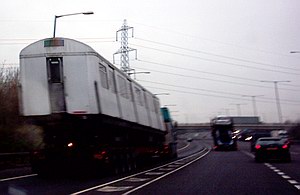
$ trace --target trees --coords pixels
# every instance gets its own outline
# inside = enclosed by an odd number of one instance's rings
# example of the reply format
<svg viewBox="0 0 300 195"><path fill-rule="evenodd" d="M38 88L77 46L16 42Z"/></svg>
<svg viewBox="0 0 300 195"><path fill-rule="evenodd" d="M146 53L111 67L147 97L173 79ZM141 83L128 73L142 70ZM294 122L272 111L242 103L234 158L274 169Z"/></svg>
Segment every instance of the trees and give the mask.
<svg viewBox="0 0 300 195"><path fill-rule="evenodd" d="M19 152L28 151L36 147L42 143L41 131L38 127L30 125L25 125L23 118L19 116L18 83L18 79L19 71L17 67L4 67L4 65L1 67L0 65L0 153L15 152Z"/></svg>

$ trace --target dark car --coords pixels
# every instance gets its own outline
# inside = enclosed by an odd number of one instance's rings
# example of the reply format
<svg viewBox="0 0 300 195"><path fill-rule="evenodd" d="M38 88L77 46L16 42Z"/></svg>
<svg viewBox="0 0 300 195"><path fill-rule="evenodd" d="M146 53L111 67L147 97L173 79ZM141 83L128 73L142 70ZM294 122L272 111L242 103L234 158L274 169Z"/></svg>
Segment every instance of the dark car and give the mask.
<svg viewBox="0 0 300 195"><path fill-rule="evenodd" d="M287 162L291 162L290 150L289 152L290 145L287 140L288 139L283 139L279 137L263 137L258 139L255 145L255 161L258 162L262 162L268 160L279 160Z"/></svg>

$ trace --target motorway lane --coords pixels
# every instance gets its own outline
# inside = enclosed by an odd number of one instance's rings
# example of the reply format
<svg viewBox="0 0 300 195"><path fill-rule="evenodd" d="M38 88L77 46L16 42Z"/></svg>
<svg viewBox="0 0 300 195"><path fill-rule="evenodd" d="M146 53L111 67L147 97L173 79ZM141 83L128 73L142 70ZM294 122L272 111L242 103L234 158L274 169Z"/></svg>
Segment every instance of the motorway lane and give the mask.
<svg viewBox="0 0 300 195"><path fill-rule="evenodd" d="M183 169L171 175L167 178L165 178L141 189L132 194L265 194L300 194L300 191L295 188L295 187L273 171L263 163L255 163L253 158L243 153L243 147L238 151L232 151L226 152L218 151L214 151L202 159Z"/></svg>
<svg viewBox="0 0 300 195"><path fill-rule="evenodd" d="M228 152L219 152L213 151L206 156L181 170L173 173L164 178L153 183L138 190L133 194L238 194L300 194L298 190L284 178L276 173L263 163L255 163L253 158L249 153L249 143L239 143L240 151ZM21 194L69 194L108 182L120 178L121 177L115 177L80 179L42 179L38 177L32 177L4 182L0 182L0 194L8 194L8 192L17 192ZM209 134L205 133L193 134L187 136L193 136L194 140L190 143L186 142L184 138L180 147L189 146L181 151L181 155L193 153L204 145L211 146L213 140L209 140ZM270 163L296 180L299 181L298 177L299 173L299 164L299 160L297 156L297 147L294 147L293 159L292 163ZM97 191L88 191L92 194L97 194Z"/></svg>
<svg viewBox="0 0 300 195"><path fill-rule="evenodd" d="M120 178L123 175L117 176L111 176L95 178L96 177L84 178L41 178L31 174L30 168L22 168L24 169L19 169L2 171L0 175L0 194L18 194L22 195L29 194L70 194L74 192L89 188L100 184L109 182ZM178 145L185 148L179 152L179 156L183 157L201 150L204 147L200 144L195 142L189 143L184 139L178 141L182 142ZM25 175L27 177L21 178L12 178L12 177ZM7 180L7 178L11 178L13 179Z"/></svg>

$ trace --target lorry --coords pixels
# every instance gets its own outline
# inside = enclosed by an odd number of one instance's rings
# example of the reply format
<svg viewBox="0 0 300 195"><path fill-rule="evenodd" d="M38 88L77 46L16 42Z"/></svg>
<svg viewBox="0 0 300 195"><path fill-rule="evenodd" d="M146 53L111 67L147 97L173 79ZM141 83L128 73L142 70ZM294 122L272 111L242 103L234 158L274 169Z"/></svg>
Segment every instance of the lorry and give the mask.
<svg viewBox="0 0 300 195"><path fill-rule="evenodd" d="M62 170L84 170L88 169L94 170L111 170L116 173L130 171L155 156L162 159L176 157L176 147L166 137L168 133L160 109L160 103L158 98L103 57L88 45L73 39L54 37L40 40L29 45L20 51L20 80L19 84L20 114L26 118L28 122L38 125L43 129L43 143L41 147L32 152L31 163L33 171L39 174L54 174Z"/></svg>
<svg viewBox="0 0 300 195"><path fill-rule="evenodd" d="M214 145L214 150L237 150L237 138L234 134L234 125L232 120L231 117L223 116L217 116L211 120L211 129Z"/></svg>

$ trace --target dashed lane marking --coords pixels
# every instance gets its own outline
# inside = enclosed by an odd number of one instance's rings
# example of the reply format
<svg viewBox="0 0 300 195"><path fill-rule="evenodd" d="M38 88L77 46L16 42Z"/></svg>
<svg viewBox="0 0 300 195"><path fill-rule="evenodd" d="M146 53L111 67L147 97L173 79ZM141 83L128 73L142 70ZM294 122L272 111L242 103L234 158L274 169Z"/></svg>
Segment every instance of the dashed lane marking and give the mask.
<svg viewBox="0 0 300 195"><path fill-rule="evenodd" d="M299 190L300 190L300 186L298 181L294 180L289 176L287 175L276 167L269 163L265 163L263 164L272 170L283 178L285 179L296 188ZM245 151L240 151L243 153L248 156L253 157L251 158L255 158L255 156L254 155L250 153Z"/></svg>
<svg viewBox="0 0 300 195"><path fill-rule="evenodd" d="M95 191L104 192L118 192L125 191L129 189L133 188L133 186L107 186L100 188Z"/></svg>
<svg viewBox="0 0 300 195"><path fill-rule="evenodd" d="M0 183L1 182L13 180L25 178L30 177L37 176L37 174L31 174L22 176L8 178L2 179L0 179Z"/></svg>
<svg viewBox="0 0 300 195"><path fill-rule="evenodd" d="M285 179L290 179L291 177L287 175L283 175L281 176Z"/></svg>
<svg viewBox="0 0 300 195"><path fill-rule="evenodd" d="M293 184L297 184L299 183L295 180L288 180L289 183Z"/></svg>
<svg viewBox="0 0 300 195"><path fill-rule="evenodd" d="M149 172L145 173L145 175L162 175L166 173L164 172Z"/></svg>
<svg viewBox="0 0 300 195"><path fill-rule="evenodd" d="M133 178L129 178L126 180L124 181L133 182L143 182L151 179L149 178L143 178L131 177Z"/></svg>
<svg viewBox="0 0 300 195"><path fill-rule="evenodd" d="M131 178L141 178L138 176L143 175L147 174L146 173L150 174L157 173L162 173L162 171L157 171L161 168L166 168L167 166L176 162L170 162L170 163L141 172L122 178L92 187L76 192L75 192L70 195L76 195L88 192L93 190L98 191L99 189L104 191L113 190L122 190L129 187L133 186L133 184L131 185L126 186L122 185L116 186L121 183L119 182L126 181ZM207 155L210 151L210 149L205 148L200 151L196 153L184 158L177 161L178 162L181 162L187 159L193 159L179 167L175 168L172 171L164 172L163 171L163 175L152 175L157 177L155 179L151 178L150 177L149 181L141 185L137 186L135 186L131 189L132 188L122 191L122 195L128 194L144 187L175 172L185 167ZM137 181L136 180L134 179L136 183ZM108 188L104 188L107 187L108 185ZM123 191L128 191L126 192Z"/></svg>

